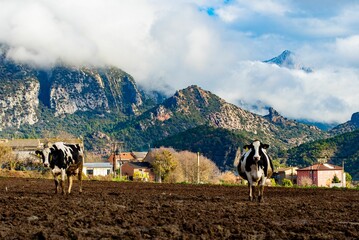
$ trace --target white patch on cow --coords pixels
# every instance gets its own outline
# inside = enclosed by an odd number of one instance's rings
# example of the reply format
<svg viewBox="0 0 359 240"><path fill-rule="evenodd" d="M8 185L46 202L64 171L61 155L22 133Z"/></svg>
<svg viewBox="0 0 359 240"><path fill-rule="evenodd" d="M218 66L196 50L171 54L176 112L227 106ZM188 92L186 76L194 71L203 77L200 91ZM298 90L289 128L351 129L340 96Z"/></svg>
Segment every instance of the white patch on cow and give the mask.
<svg viewBox="0 0 359 240"><path fill-rule="evenodd" d="M61 169L57 166L55 166L53 170L52 168L52 171L51 171L54 177L55 176L56 176L62 173L62 169Z"/></svg>
<svg viewBox="0 0 359 240"><path fill-rule="evenodd" d="M242 164L240 165L241 167L241 172L244 172L242 173L246 172L245 169L247 159L252 150L251 149L247 151L243 154L244 156L243 161L242 161L238 164Z"/></svg>
<svg viewBox="0 0 359 240"><path fill-rule="evenodd" d="M260 152L259 154L260 142L258 141L253 142L252 144L254 148L254 159L260 159Z"/></svg>
<svg viewBox="0 0 359 240"><path fill-rule="evenodd" d="M48 166L50 161L49 162L50 158L49 160L50 153L50 151L51 153L50 148L46 147L48 148L46 148L43 150L44 160L44 165L47 166Z"/></svg>
<svg viewBox="0 0 359 240"><path fill-rule="evenodd" d="M71 148L66 146L65 145L63 142L56 142L54 145L66 155L64 156L70 156L72 155L71 150Z"/></svg>

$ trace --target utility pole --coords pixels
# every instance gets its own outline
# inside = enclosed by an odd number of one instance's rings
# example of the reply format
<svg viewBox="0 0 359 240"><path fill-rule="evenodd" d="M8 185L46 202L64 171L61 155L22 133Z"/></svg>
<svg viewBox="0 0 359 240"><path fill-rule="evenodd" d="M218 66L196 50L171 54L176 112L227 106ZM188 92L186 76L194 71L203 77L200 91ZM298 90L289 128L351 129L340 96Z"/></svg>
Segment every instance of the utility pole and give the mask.
<svg viewBox="0 0 359 240"><path fill-rule="evenodd" d="M346 187L346 176L344 168L344 160L342 160L342 170L343 168L342 172L343 170L342 175L342 187Z"/></svg>
<svg viewBox="0 0 359 240"><path fill-rule="evenodd" d="M124 144L124 142L113 142L111 143L112 147L113 165L113 169L114 177L116 177L117 163L117 156L119 156L120 179L122 176L122 171L121 167L122 165L121 158L121 154L122 148Z"/></svg>
<svg viewBox="0 0 359 240"><path fill-rule="evenodd" d="M197 184L201 183L200 182L200 176L199 173L200 175L199 169L200 165L199 156L199 152L197 152Z"/></svg>

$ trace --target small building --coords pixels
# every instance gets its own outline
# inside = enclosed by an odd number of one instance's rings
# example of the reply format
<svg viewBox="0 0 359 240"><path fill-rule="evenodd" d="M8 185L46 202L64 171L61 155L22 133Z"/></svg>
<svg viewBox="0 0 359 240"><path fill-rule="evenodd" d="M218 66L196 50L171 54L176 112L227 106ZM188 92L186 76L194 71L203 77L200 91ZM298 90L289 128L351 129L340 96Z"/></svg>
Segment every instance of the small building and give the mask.
<svg viewBox="0 0 359 240"><path fill-rule="evenodd" d="M127 162L122 165L122 176L127 176L129 180L135 180L150 181L154 181L155 177L152 166L149 162Z"/></svg>
<svg viewBox="0 0 359 240"><path fill-rule="evenodd" d="M326 163L320 163L301 169L297 169L297 182L298 186L303 186L312 185L320 187L326 187L341 186L345 187L346 185L345 175L344 171L342 167ZM332 183L336 175L340 183Z"/></svg>
<svg viewBox="0 0 359 240"><path fill-rule="evenodd" d="M34 160L38 160L38 159L35 154L35 151L39 149L43 148L44 144L40 139L1 139L0 144L0 145L5 146L11 148L17 160L30 160L28 159Z"/></svg>
<svg viewBox="0 0 359 240"><path fill-rule="evenodd" d="M94 162L92 163L84 163L83 169L83 173L88 176L105 176L109 175L113 173L113 167L111 163L107 162Z"/></svg>
<svg viewBox="0 0 359 240"><path fill-rule="evenodd" d="M4 146L9 147L11 148L17 160L23 161L26 160L38 160L38 158L35 154L35 151L43 148L46 144L51 143L60 142L60 141L68 143L75 143L79 144L83 146L83 144L82 139L78 139L74 138L75 139L54 138L50 138L52 139L0 139L0 145Z"/></svg>
<svg viewBox="0 0 359 240"><path fill-rule="evenodd" d="M275 179L276 183L282 185L282 183L283 179L287 179L291 180L293 184L296 184L297 182L297 171L298 167L287 167L285 168L279 168L274 171L272 177L273 178Z"/></svg>
<svg viewBox="0 0 359 240"><path fill-rule="evenodd" d="M131 152L117 152L113 153L112 153L108 159L108 162L110 162L116 170L120 168L120 166L127 162L135 161L135 157L131 154Z"/></svg>

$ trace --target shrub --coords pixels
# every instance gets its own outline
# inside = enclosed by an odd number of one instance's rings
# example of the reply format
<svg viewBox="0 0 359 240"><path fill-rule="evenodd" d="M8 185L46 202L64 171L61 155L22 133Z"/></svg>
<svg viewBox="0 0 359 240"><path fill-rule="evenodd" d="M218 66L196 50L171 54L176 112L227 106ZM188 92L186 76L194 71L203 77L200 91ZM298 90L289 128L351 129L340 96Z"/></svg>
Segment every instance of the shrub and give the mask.
<svg viewBox="0 0 359 240"><path fill-rule="evenodd" d="M275 179L274 178L270 178L270 183L271 185L269 186L276 186L277 185Z"/></svg>
<svg viewBox="0 0 359 240"><path fill-rule="evenodd" d="M293 185L292 181L289 179L283 179L282 181L282 185L286 187L292 187Z"/></svg>
<svg viewBox="0 0 359 240"><path fill-rule="evenodd" d="M301 185L306 187L308 186L312 186L313 184L313 182L311 178L307 177L303 177L302 179L301 177Z"/></svg>
<svg viewBox="0 0 359 240"><path fill-rule="evenodd" d="M237 177L235 176L233 172L227 171L223 173L219 176L220 183L221 182L223 184L234 184L238 183Z"/></svg>
<svg viewBox="0 0 359 240"><path fill-rule="evenodd" d="M334 176L332 180L332 183L340 183L341 182L338 177L339 176L335 175Z"/></svg>

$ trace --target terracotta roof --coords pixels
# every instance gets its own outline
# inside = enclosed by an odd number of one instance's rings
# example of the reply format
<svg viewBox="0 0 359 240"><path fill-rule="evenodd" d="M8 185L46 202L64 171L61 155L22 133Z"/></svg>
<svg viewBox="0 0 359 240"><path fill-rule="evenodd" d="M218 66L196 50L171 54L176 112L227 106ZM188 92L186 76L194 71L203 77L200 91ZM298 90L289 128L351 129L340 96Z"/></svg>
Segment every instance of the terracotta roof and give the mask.
<svg viewBox="0 0 359 240"><path fill-rule="evenodd" d="M113 162L114 156L117 157L114 159L118 160L125 161L130 161L135 160L134 156L129 152L122 152L118 155L114 155L113 152L108 159L109 162Z"/></svg>
<svg viewBox="0 0 359 240"><path fill-rule="evenodd" d="M311 166L305 168L299 169L296 170L299 171L306 171L311 170L318 171L335 170L342 170L343 168L339 166L334 165L326 163L318 163L320 164L315 164Z"/></svg>
<svg viewBox="0 0 359 240"><path fill-rule="evenodd" d="M129 152L121 152L120 154L121 160L133 160L135 159L131 153Z"/></svg>

